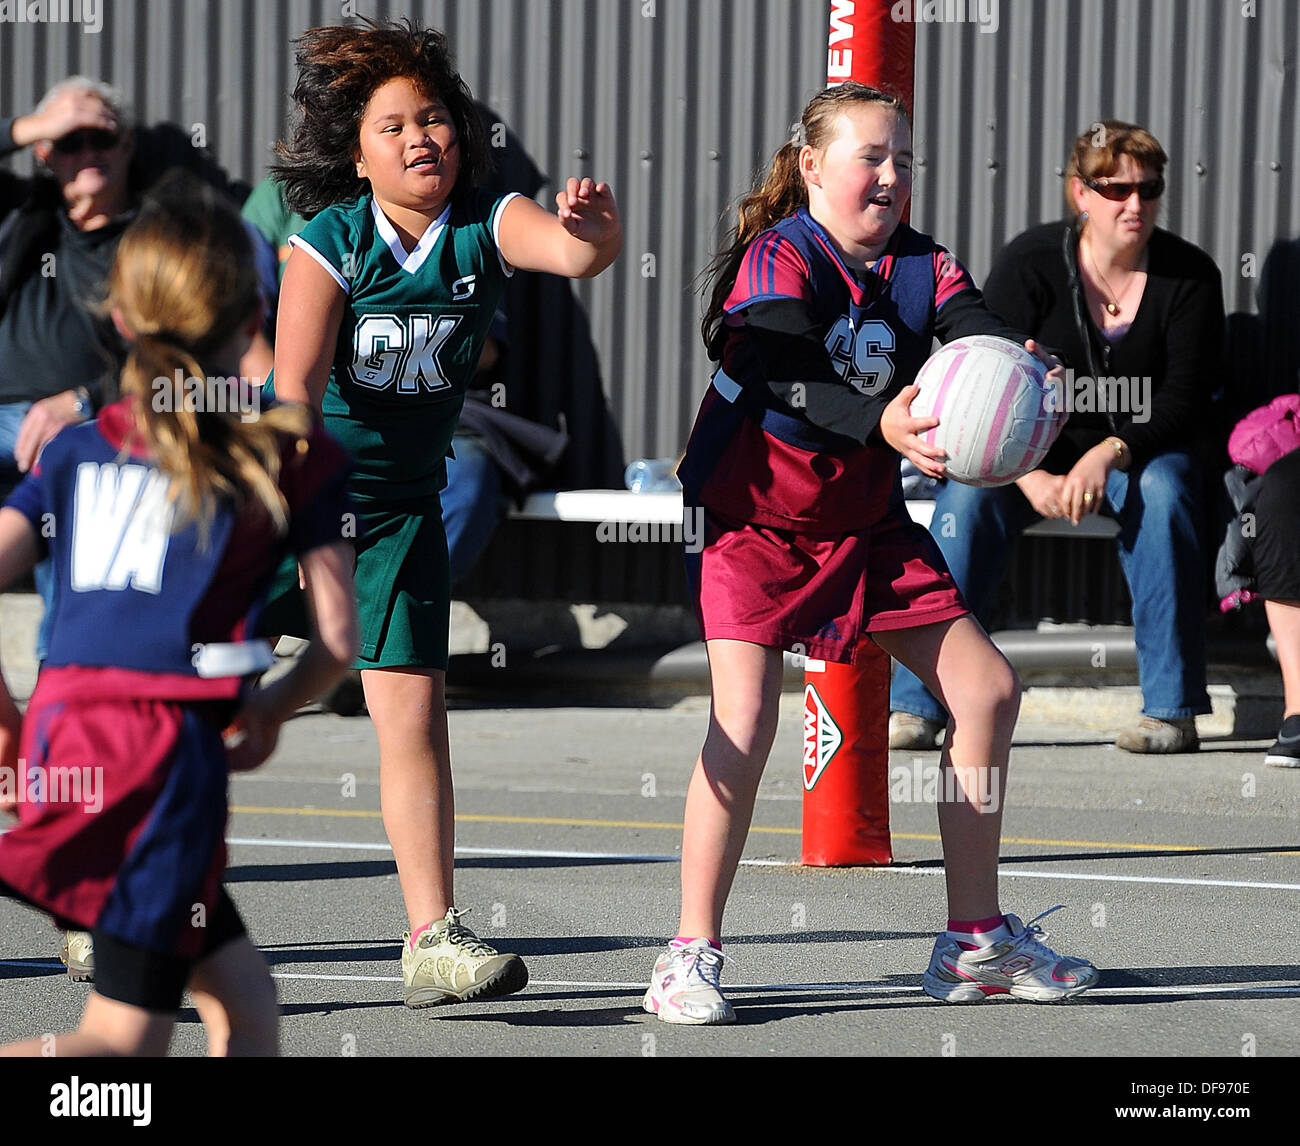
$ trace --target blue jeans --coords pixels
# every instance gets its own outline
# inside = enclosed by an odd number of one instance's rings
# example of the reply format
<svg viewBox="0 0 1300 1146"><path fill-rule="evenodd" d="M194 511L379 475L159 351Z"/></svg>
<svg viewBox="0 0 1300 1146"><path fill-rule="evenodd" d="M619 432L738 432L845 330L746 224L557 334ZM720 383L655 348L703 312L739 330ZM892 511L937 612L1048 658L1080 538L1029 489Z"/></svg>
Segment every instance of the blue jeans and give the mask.
<svg viewBox="0 0 1300 1146"><path fill-rule="evenodd" d="M1120 526L1118 541L1121 566L1130 590L1144 715L1169 721L1212 711L1206 687L1204 631L1204 566L1199 535L1201 474L1197 463L1186 453L1172 452L1157 455L1131 473L1111 471L1104 495ZM1004 574L1014 538L1039 517L1016 486L977 489L949 480L938 490L931 530L958 586L978 621L987 627L988 612ZM891 685L890 709L945 723L948 714L914 674L899 665Z"/></svg>
<svg viewBox="0 0 1300 1146"><path fill-rule="evenodd" d="M505 503L498 469L478 438L456 436L453 441L456 458L447 458L447 484L441 493L442 515L449 551L450 582L453 586L467 573L487 545L500 520Z"/></svg>
<svg viewBox="0 0 1300 1146"><path fill-rule="evenodd" d="M32 404L31 402L0 403L0 490L5 498L25 475L18 470L14 457L14 450L21 425ZM34 569L34 579L44 607L43 617L39 628L35 653L38 663L43 662L47 654L49 633L52 618L53 574L51 562L47 559L40 562Z"/></svg>

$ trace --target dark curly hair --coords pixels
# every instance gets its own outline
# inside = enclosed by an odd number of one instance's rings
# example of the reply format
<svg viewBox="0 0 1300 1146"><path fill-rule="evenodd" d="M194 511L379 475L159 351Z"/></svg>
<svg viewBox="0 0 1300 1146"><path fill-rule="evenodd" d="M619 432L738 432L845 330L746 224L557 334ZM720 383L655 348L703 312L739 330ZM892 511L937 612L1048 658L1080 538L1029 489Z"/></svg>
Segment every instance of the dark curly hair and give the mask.
<svg viewBox="0 0 1300 1146"><path fill-rule="evenodd" d="M459 141L460 168L453 195L463 197L490 174L491 166L482 123L469 90L456 71L445 35L434 29L421 29L410 20L386 24L365 20L363 26L326 26L309 30L297 42L298 79L292 96L300 116L291 140L280 140L275 149L280 161L270 167L275 178L283 185L285 200L290 207L307 218L333 204L353 200L367 190L367 181L356 176L355 163L363 114L374 92L393 78L409 78L426 96L440 98L452 115Z"/></svg>

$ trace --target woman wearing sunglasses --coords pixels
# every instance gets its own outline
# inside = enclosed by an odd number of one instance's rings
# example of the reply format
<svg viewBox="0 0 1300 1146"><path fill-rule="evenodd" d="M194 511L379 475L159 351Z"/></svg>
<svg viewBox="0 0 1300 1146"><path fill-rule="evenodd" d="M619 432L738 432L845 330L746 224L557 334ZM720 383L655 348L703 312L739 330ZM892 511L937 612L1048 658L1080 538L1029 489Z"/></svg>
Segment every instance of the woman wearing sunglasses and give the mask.
<svg viewBox="0 0 1300 1146"><path fill-rule="evenodd" d="M1201 462L1213 436L1209 406L1222 374L1224 311L1220 273L1209 255L1155 224L1165 188L1166 152L1145 128L1109 119L1092 125L1075 140L1065 174L1065 194L1072 218L1028 229L1004 247L984 285L988 308L1056 353L1070 369L1063 397L1071 418L1041 467L1009 486L984 490L947 482L936 495L936 538L964 598L985 624L1017 534L1042 517L1065 517L1077 524L1087 513L1108 512L1118 520L1120 561L1131 593L1143 714L1138 726L1120 734L1117 746L1135 753L1193 752L1199 746L1194 717L1211 711L1205 684L1204 620L1206 597L1201 529ZM948 716L915 676L900 668L891 691L890 747L932 747Z"/></svg>

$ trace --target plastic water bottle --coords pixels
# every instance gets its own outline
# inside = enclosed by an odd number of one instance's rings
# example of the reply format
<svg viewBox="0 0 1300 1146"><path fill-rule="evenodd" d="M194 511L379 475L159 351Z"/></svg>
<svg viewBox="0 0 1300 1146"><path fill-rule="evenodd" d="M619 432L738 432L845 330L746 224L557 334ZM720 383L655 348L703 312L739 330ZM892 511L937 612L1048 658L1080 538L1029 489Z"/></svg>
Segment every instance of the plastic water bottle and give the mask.
<svg viewBox="0 0 1300 1146"><path fill-rule="evenodd" d="M633 462L625 469L625 484L628 490L635 493L670 493L679 491L681 487L675 473L677 458L668 458L646 459L642 458Z"/></svg>

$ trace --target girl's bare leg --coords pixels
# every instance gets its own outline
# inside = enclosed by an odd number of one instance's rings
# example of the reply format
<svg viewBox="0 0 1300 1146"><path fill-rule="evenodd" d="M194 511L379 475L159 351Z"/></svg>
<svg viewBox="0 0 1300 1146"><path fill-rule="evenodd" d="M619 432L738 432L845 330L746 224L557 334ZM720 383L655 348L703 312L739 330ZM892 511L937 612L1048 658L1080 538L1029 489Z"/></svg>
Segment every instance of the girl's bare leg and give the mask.
<svg viewBox="0 0 1300 1146"><path fill-rule="evenodd" d="M1265 609L1270 628L1274 638L1284 687L1285 715L1300 714L1300 601L1265 600Z"/></svg>
<svg viewBox="0 0 1300 1146"><path fill-rule="evenodd" d="M412 668L363 670L362 678L366 702L379 739L381 804L384 826L396 860L405 905L412 931L443 917L453 905L454 801L444 691L445 673L439 670Z"/></svg>
<svg viewBox="0 0 1300 1146"><path fill-rule="evenodd" d="M688 788L681 862L682 906L678 935L720 940L723 913L748 833L757 790L777 728L783 661L779 649L739 641L715 639L706 642L712 689L710 724Z"/></svg>
<svg viewBox="0 0 1300 1146"><path fill-rule="evenodd" d="M188 987L207 1034L210 1057L270 1057L278 1054L279 1016L275 988L265 960L246 935L225 944L197 965L191 975Z"/></svg>
<svg viewBox="0 0 1300 1146"><path fill-rule="evenodd" d="M1015 671L970 615L933 625L871 634L878 645L919 677L950 712L948 732L941 756L941 791L938 805L950 918L975 921L998 915L997 870L1008 757L1020 700L1020 683Z"/></svg>
<svg viewBox="0 0 1300 1146"><path fill-rule="evenodd" d="M166 1054L175 1020L175 1014L151 1012L139 1007L109 999L92 991L88 998L80 1025L76 1031L53 1035L47 1035L0 1047L0 1057L161 1057Z"/></svg>

